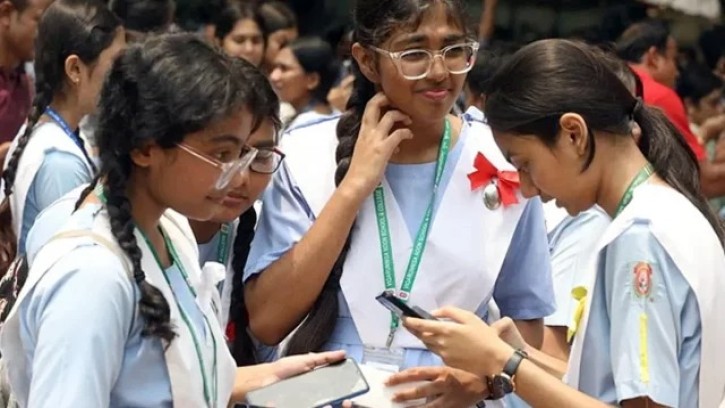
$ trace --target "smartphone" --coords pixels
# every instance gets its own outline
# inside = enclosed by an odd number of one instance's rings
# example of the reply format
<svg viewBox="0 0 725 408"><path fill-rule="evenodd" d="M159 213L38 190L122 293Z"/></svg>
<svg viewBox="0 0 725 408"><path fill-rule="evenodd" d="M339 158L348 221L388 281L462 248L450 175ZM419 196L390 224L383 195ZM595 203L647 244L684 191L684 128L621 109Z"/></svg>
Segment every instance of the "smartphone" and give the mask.
<svg viewBox="0 0 725 408"><path fill-rule="evenodd" d="M416 306L410 306L403 301L403 300L391 293L386 291L376 297L377 301L400 318L405 317L409 317L430 320L438 320L428 312Z"/></svg>
<svg viewBox="0 0 725 408"><path fill-rule="evenodd" d="M346 359L339 362L321 367L294 377L289 378L259 389L248 392L246 404L251 407L299 408L315 408L338 404L368 392L370 388L357 363L351 359Z"/></svg>

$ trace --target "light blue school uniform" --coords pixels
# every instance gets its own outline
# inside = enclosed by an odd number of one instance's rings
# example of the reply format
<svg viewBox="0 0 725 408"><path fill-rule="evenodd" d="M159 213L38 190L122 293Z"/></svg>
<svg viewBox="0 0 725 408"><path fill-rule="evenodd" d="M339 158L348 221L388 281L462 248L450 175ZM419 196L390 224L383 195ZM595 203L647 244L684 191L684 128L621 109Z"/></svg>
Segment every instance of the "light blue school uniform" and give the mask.
<svg viewBox="0 0 725 408"><path fill-rule="evenodd" d="M29 395L32 407L76 408L119 407L172 407L171 386L166 366L162 344L157 338L140 336L145 322L137 314L137 306L140 295L137 285L131 280L119 259L100 245L85 245L74 250L53 266L32 290L18 312L21 323L20 337L26 350L25 359L31 367L32 376L14 391L19 395ZM181 307L190 318L197 332L207 334L203 316L178 267L174 264L165 271ZM86 205L68 218L74 204L73 200L60 200L57 205L52 205L44 211L42 218L67 220L67 226L77 229L90 229L95 215L101 208L97 205ZM33 233L30 247L34 251L58 231L59 223L46 223L38 222Z"/></svg>
<svg viewBox="0 0 725 408"><path fill-rule="evenodd" d="M611 222L611 218L597 206L576 216L567 216L554 228L548 233L553 276L554 290L557 305L556 312L545 318L545 324L549 326L568 327L571 322L576 306L578 302L572 297L572 289L583 284L584 275L582 271L590 260L596 250L596 245L607 227Z"/></svg>
<svg viewBox="0 0 725 408"><path fill-rule="evenodd" d="M494 288L493 295L503 315L524 320L543 318L554 311L554 303L547 240L541 200L533 199L528 202L513 236L510 246ZM257 275L292 248L310 228L316 218L289 170L284 164L273 178L272 187L264 195L264 205L245 271L245 281ZM412 239L420 226L428 203L420 197L430 197L435 168L435 163L406 165L388 164L385 176L399 205ZM342 292L338 292L339 306L337 323L331 338L323 348L327 350L345 349L350 357L362 362L363 347ZM464 131L449 154L436 201L434 211L438 209L447 184L460 157L465 138L477 136ZM402 368L442 365L441 359L427 350L406 349ZM314 138L316 127L312 126L304 130ZM479 316L485 317L487 310L477 310ZM487 296L486 289L482 288L481 299Z"/></svg>
<svg viewBox="0 0 725 408"><path fill-rule="evenodd" d="M23 213L22 227L19 239L18 253L26 254L26 241L28 233L34 224L39 213L44 209L73 189L92 180L93 176L88 167L81 157L64 151L50 149L45 152L43 161L30 185L24 206Z"/></svg>
<svg viewBox="0 0 725 408"><path fill-rule="evenodd" d="M605 249L597 271L597 281L590 308L590 316L583 348L579 386L581 391L609 404L618 404L622 401L644 396L663 406L683 408L698 408L698 389L702 330L699 310L695 294L676 265L651 232L647 224L640 222L631 226ZM642 296L636 291L634 269L640 261L649 264L652 271L650 296ZM647 321L646 347L648 356L646 370L642 370L641 357L641 319L645 314Z"/></svg>
<svg viewBox="0 0 725 408"><path fill-rule="evenodd" d="M206 243L198 244L199 254L199 263L202 268L206 262L218 262L217 254L221 239L221 231L219 231ZM277 347L273 347L267 346L259 342L252 336L252 340L256 347L256 356L259 363L270 362L274 361L277 357ZM221 294L223 286L227 282L222 282L219 288ZM229 245L233 245L234 243L230 241Z"/></svg>

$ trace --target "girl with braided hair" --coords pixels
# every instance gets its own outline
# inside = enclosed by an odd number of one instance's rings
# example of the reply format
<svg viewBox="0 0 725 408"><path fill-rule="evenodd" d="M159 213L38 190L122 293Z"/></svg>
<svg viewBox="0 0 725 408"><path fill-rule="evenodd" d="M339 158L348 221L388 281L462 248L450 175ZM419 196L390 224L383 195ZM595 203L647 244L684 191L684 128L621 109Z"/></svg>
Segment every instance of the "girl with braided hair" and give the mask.
<svg viewBox="0 0 725 408"><path fill-rule="evenodd" d="M6 360L10 384L21 406L41 407L162 406L222 408L243 401L246 391L342 358L342 352L283 359L275 363L236 369L216 313L220 305L214 268L200 268L196 241L185 217L207 221L219 212L229 191L238 187L246 170L260 152L246 143L261 116L255 106L254 82L247 81L248 62L225 57L200 38L190 34L170 34L151 38L128 48L113 64L101 93L97 135L100 163L99 174L80 196L77 209L31 263L28 279L0 334L0 350Z"/></svg>
<svg viewBox="0 0 725 408"><path fill-rule="evenodd" d="M547 240L540 199L525 200L517 190L515 172L496 146L489 128L469 113L461 119L449 114L475 58L477 47L465 25L462 5L456 0L358 0L354 10L355 24L353 49L355 80L353 95L342 118L324 121L286 134L281 143L287 157L264 198L264 207L246 269L245 295L252 334L270 346L288 337L299 326L286 347L289 354L343 348L360 362L392 371L405 370L397 380L413 389L397 396L402 400L430 398L432 406L469 406L486 397L485 384L478 378L446 367L417 340L398 327L398 321L375 300L385 290L428 310L452 303L486 318L490 299L494 299L503 314L515 319L529 341L540 345L543 332L542 319L554 310ZM431 382L418 388L406 383L421 380Z"/></svg>
<svg viewBox="0 0 725 408"><path fill-rule="evenodd" d="M25 254L25 239L38 214L51 203L79 185L90 182L95 172L95 165L91 159L78 129L81 119L94 111L103 80L114 58L125 45L125 35L118 19L99 0L60 0L53 3L46 11L39 25L35 51L36 91L27 125L19 132L11 147L2 177L3 192L5 199L0 210L0 271L4 272L17 253Z"/></svg>

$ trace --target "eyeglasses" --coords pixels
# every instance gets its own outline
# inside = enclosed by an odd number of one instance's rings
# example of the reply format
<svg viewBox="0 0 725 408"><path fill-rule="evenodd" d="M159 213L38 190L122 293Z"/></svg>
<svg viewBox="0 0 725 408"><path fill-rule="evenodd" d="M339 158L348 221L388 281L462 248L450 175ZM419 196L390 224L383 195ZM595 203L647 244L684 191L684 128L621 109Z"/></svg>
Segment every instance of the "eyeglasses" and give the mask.
<svg viewBox="0 0 725 408"><path fill-rule="evenodd" d="M473 66L479 46L478 42L468 42L466 43L450 45L438 51L432 51L424 49L414 49L396 52L385 50L372 46L370 48L377 52L389 56L393 61L401 75L408 80L417 80L426 77L431 71L435 58L441 58L445 67L450 74L458 75L469 72Z"/></svg>
<svg viewBox="0 0 725 408"><path fill-rule="evenodd" d="M271 174L277 171L281 163L285 157L285 154L276 147L260 147L256 156L249 167L251 171L262 174Z"/></svg>
<svg viewBox="0 0 725 408"><path fill-rule="evenodd" d="M215 190L223 190L228 187L234 176L247 169L260 151L258 149L247 146L243 148L242 152L238 158L227 162L222 162L216 159L211 158L192 147L180 142L177 146L186 152L208 163L221 170L221 172L214 185Z"/></svg>

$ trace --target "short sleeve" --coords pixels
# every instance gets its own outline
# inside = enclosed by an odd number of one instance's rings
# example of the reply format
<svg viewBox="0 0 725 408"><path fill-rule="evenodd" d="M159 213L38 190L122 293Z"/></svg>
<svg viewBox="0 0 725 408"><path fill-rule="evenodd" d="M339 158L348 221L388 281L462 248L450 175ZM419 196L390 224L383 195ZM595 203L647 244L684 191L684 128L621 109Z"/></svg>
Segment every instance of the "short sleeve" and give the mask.
<svg viewBox="0 0 725 408"><path fill-rule="evenodd" d="M35 407L73 408L109 406L111 392L121 369L126 341L133 321L135 306L135 297L133 285L120 261L105 248L96 245L78 247L52 267L33 289L27 302L21 310L21 338L26 348L30 346L32 353L29 357L32 375L28 392L28 405Z"/></svg>
<svg viewBox="0 0 725 408"><path fill-rule="evenodd" d="M89 182L92 178L92 174L89 173L86 163L79 157L67 152L55 150L51 150L45 154L44 160L36 174L32 187L33 192L38 210L42 210L72 190L81 185Z"/></svg>
<svg viewBox="0 0 725 408"><path fill-rule="evenodd" d="M679 355L680 343L685 335L680 332L680 319L688 298L694 299L693 293L670 257L644 224L635 224L614 241L606 250L605 283L607 307L611 326L610 350L614 380L618 402L645 396L659 404L670 407L680 406L679 394L681 381L680 376Z"/></svg>
<svg viewBox="0 0 725 408"><path fill-rule="evenodd" d="M283 164L274 176L271 187L266 190L263 197L263 205L254 239L251 245L249 257L245 268L244 281L256 275L280 258L296 244L311 227L315 217L299 189L294 182L288 168Z"/></svg>
<svg viewBox="0 0 725 408"><path fill-rule="evenodd" d="M502 315L518 320L530 320L544 318L555 311L555 303L553 291L550 256L542 205L539 198L535 198L528 201L517 226L494 287L493 297L500 310Z"/></svg>
<svg viewBox="0 0 725 408"><path fill-rule="evenodd" d="M610 222L607 215L597 209L593 209L582 213L575 217L570 217L565 220L552 232L550 241L553 284L556 303L556 311L551 315L545 318L545 325L550 326L569 327L576 303L571 293L573 288L580 285L582 276L581 271L592 259L595 254L597 243Z"/></svg>

